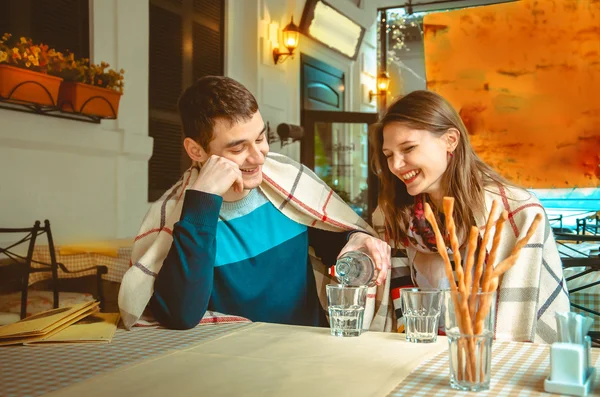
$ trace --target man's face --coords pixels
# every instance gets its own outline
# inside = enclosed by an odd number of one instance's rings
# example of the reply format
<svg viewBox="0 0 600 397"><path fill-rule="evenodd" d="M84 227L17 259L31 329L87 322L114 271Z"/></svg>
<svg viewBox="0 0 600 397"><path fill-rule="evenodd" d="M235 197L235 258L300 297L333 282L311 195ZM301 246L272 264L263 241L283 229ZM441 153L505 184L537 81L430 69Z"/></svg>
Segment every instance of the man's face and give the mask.
<svg viewBox="0 0 600 397"><path fill-rule="evenodd" d="M222 119L216 119L214 127L214 139L209 143L208 156L215 155L223 157L236 163L242 172L243 181L245 190L253 189L259 186L262 181L262 166L269 151L269 146L266 135L266 126L259 112L256 112L249 121L243 121L232 125L228 122Z"/></svg>

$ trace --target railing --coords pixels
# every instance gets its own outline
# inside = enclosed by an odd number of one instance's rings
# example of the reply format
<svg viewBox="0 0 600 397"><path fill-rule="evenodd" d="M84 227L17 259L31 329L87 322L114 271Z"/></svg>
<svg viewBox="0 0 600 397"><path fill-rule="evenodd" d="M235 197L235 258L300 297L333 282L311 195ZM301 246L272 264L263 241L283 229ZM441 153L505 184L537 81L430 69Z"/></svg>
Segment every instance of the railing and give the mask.
<svg viewBox="0 0 600 397"><path fill-rule="evenodd" d="M48 116L66 119L76 120L86 122L99 124L102 119L116 119L116 117L105 117L87 114L74 111L65 112L55 105L42 105L37 103L11 99L10 94L9 97L0 96L0 108L23 112Z"/></svg>

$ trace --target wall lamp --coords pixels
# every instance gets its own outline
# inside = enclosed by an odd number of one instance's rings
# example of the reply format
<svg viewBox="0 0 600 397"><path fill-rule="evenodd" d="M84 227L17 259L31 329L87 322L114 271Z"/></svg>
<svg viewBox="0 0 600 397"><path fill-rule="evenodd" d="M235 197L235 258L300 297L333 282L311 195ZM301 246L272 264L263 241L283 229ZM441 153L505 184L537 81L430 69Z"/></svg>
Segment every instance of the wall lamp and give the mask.
<svg viewBox="0 0 600 397"><path fill-rule="evenodd" d="M389 75L384 71L379 74L377 78L377 87L378 93L374 93L371 89L369 92L369 102L371 102L375 96L384 96L387 94L390 81Z"/></svg>
<svg viewBox="0 0 600 397"><path fill-rule="evenodd" d="M295 25L293 21L293 15L291 21L282 31L283 41L284 45L288 50L288 52L282 52L277 48L273 49L273 55L274 63L276 64L284 62L287 58L293 55L294 51L297 47L299 42L299 36L300 32L298 26Z"/></svg>

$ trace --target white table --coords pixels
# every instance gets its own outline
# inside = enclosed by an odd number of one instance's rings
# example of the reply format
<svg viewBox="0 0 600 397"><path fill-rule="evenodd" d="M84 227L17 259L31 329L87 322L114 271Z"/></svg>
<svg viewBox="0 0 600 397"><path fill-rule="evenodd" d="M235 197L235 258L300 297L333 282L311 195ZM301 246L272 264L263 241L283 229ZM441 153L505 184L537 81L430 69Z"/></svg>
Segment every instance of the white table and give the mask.
<svg viewBox="0 0 600 397"><path fill-rule="evenodd" d="M331 337L327 328L300 327L260 323L254 323L213 338L155 357L110 371L61 389L46 395L54 397L81 396L195 396L377 396L387 396L420 362L448 348L446 338L441 336L435 344L414 344L406 342L402 334L366 332L359 337L351 338ZM136 331L143 338L143 331Z"/></svg>
<svg viewBox="0 0 600 397"><path fill-rule="evenodd" d="M406 342L402 334L368 332L357 338L330 337L328 329L256 323L239 323L203 325L187 331L160 329L138 329L131 332L119 329L110 344L96 345L88 344L35 347L21 346L0 349L0 396L13 397L28 395L33 397L104 396L329 396L386 396L403 397L426 396L463 396L467 394L453 390L449 387L447 340L441 336L435 344L414 344ZM545 396L542 383L549 373L549 346L540 344L495 341L493 346L492 379L489 391L478 393L480 397ZM600 350L592 349L592 363L600 369ZM596 385L600 385L600 371L596 377ZM600 395L599 387L590 395Z"/></svg>

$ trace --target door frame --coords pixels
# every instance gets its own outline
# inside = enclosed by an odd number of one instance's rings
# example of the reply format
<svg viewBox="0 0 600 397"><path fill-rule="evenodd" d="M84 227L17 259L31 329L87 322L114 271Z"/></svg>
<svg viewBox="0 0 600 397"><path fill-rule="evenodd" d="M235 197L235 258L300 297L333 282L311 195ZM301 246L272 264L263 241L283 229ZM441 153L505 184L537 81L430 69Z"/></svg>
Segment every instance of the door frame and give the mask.
<svg viewBox="0 0 600 397"><path fill-rule="evenodd" d="M301 124L304 129L304 133L300 147L300 155L301 163L313 170L315 165L315 148L314 144L315 136L315 126L316 122L339 123L367 124L370 132L373 125L377 123L379 117L377 113L332 111L304 110L301 113ZM371 216L377 205L379 182L377 177L373 172L370 166L371 155L371 151L369 146L367 163L368 169L367 184L369 188L368 193L368 218L371 219Z"/></svg>

